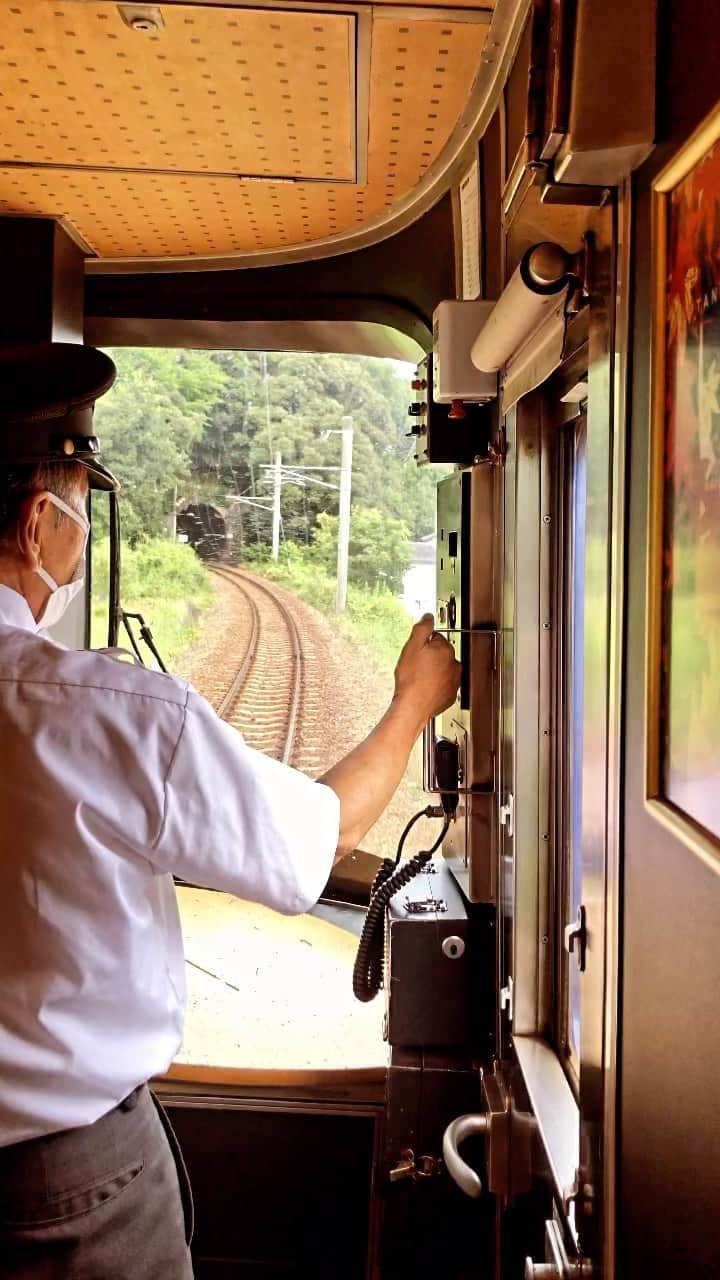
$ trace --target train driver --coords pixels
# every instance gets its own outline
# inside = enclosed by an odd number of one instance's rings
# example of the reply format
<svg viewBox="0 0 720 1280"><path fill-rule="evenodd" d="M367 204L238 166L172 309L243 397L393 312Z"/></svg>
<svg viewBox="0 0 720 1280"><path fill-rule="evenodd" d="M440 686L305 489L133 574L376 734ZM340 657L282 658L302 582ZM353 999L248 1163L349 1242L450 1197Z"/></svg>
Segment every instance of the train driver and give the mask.
<svg viewBox="0 0 720 1280"><path fill-rule="evenodd" d="M86 512L88 487L113 488L116 482L100 463L92 421L94 403L114 382L113 361L94 348L59 344L0 350L0 1057L0 1277L180 1280L190 1276L191 1200L182 1161L165 1115L154 1103L146 1081L167 1069L182 1041L184 991L183 949L172 875L296 914L315 904L336 858L354 849L390 800L425 720L453 703L460 673L451 648L426 617L415 626L398 660L392 704L368 738L317 782L249 748L196 691L179 679L94 652L67 649L47 634L81 586L89 525Z"/></svg>

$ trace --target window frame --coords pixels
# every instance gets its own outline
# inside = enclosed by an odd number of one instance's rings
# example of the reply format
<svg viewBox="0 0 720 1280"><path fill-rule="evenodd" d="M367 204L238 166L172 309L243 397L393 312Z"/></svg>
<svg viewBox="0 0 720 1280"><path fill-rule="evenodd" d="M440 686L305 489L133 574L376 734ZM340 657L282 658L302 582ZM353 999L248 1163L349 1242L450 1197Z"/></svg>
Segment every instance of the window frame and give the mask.
<svg viewBox="0 0 720 1280"><path fill-rule="evenodd" d="M564 421L557 431L555 459L556 477L555 564L556 568L552 628L555 639L554 667L555 793L555 940L554 961L555 965L553 1043L576 1097L580 1086L580 1046L574 1043L571 1024L575 957L569 953L564 943L564 929L576 916L573 895L574 875L578 859L582 878L582 844L576 844L577 818L573 804L573 785L580 784L578 802L582 804L583 687L581 683L579 704L575 701L577 664L584 665L584 597L576 598L578 557L582 557L582 579L584 585L585 519L581 546L577 536L578 464L581 452L586 465L587 425L585 402L581 401L574 416ZM579 739L580 761L576 754Z"/></svg>

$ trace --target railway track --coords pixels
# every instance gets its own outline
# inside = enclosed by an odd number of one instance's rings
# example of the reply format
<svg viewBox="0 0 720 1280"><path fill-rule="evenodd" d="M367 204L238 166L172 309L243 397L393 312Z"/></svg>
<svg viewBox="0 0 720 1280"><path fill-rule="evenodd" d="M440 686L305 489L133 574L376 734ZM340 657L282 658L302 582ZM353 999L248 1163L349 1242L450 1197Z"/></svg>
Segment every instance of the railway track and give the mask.
<svg viewBox="0 0 720 1280"><path fill-rule="evenodd" d="M250 745L286 763L293 763L303 693L304 657L301 636L294 617L283 601L270 586L244 571L216 565L210 571L230 582L244 597L250 621L249 637L240 663L226 677L226 689L216 701L216 710L221 717L239 729Z"/></svg>

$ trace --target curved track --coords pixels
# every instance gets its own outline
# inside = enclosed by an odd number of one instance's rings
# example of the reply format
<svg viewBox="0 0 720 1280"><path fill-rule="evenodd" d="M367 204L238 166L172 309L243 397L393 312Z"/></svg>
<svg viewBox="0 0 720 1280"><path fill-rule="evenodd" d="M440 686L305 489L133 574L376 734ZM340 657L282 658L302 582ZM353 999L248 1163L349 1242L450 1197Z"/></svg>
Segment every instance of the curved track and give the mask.
<svg viewBox="0 0 720 1280"><path fill-rule="evenodd" d="M250 634L244 654L216 708L220 716L240 729L250 744L286 763L291 763L294 752L302 698L304 659L301 637L294 617L283 601L268 584L245 572L232 568L214 565L210 571L230 582L245 598L250 618Z"/></svg>

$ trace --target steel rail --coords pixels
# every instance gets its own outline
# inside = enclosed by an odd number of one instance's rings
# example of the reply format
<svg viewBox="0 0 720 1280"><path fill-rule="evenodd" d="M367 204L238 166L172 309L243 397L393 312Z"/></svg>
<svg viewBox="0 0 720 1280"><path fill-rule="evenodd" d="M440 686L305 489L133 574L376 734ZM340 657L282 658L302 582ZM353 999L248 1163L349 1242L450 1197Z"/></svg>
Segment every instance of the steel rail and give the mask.
<svg viewBox="0 0 720 1280"><path fill-rule="evenodd" d="M232 682L217 709L217 714L224 719L231 708L238 699L256 656L258 645L260 625L258 606L247 591L224 569L212 566L211 571L232 582L245 597L250 607L251 613L251 633L243 660Z"/></svg>
<svg viewBox="0 0 720 1280"><path fill-rule="evenodd" d="M239 697L257 652L259 632L259 611L256 603L241 584L243 579L271 599L284 621L290 637L293 663L289 712L283 749L280 758L283 763L289 764L293 754L300 712L304 666L304 657L301 638L295 619L285 603L270 587L255 576L235 568L221 567L214 565L211 571L234 583L250 602L253 610L253 629L245 658L229 690L218 709L218 714L222 716Z"/></svg>

